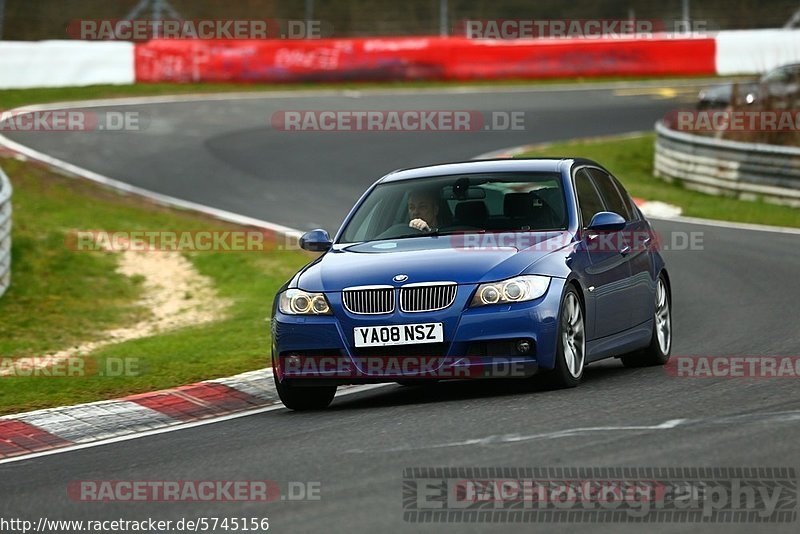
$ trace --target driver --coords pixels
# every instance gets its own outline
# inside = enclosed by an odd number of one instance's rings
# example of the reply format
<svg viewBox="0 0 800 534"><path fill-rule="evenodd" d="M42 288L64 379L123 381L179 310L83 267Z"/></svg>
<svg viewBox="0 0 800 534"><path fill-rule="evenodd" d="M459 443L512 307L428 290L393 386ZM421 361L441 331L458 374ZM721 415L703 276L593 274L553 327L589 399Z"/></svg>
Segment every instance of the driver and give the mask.
<svg viewBox="0 0 800 534"><path fill-rule="evenodd" d="M438 196L434 190L420 190L413 191L409 194L408 201L409 227L416 229L423 232L430 232L437 228L438 224L439 205Z"/></svg>

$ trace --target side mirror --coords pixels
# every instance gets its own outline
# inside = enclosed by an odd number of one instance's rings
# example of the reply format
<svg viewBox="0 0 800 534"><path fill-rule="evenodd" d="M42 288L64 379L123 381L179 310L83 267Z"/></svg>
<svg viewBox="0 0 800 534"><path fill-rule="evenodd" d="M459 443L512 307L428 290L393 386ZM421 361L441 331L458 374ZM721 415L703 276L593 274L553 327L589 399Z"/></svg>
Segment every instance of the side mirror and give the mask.
<svg viewBox="0 0 800 534"><path fill-rule="evenodd" d="M609 232L620 231L625 227L626 223L625 219L617 213L611 212L599 212L595 214L587 228L588 230L592 230L598 232Z"/></svg>
<svg viewBox="0 0 800 534"><path fill-rule="evenodd" d="M299 240L300 247L305 250L315 252L324 252L330 249L332 245L328 232L322 229L315 229L303 234Z"/></svg>

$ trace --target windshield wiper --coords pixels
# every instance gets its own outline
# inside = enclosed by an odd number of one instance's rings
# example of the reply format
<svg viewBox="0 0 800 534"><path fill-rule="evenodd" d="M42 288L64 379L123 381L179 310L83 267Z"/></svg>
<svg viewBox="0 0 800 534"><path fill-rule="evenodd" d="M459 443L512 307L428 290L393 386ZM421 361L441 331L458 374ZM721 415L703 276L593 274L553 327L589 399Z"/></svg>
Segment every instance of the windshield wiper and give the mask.
<svg viewBox="0 0 800 534"><path fill-rule="evenodd" d="M474 230L456 230L448 231L434 230L430 232L423 232L412 234L404 234L396 237L388 238L384 238L384 240L389 240L410 238L417 237L434 237L461 234L469 234L476 233L481 234L486 233L486 229L478 229Z"/></svg>
<svg viewBox="0 0 800 534"><path fill-rule="evenodd" d="M444 231L436 230L422 235L427 235L442 236L460 234L483 234L488 231L485 229L476 229L472 230L458 230Z"/></svg>
<svg viewBox="0 0 800 534"><path fill-rule="evenodd" d="M376 238L359 242L357 243L360 244L369 243L379 241L388 241L419 237L435 237L459 234L469 234L473 233L482 234L486 233L486 229L477 229L473 230L460 230L444 231L436 230L429 232L423 232L411 234L404 234L397 236Z"/></svg>

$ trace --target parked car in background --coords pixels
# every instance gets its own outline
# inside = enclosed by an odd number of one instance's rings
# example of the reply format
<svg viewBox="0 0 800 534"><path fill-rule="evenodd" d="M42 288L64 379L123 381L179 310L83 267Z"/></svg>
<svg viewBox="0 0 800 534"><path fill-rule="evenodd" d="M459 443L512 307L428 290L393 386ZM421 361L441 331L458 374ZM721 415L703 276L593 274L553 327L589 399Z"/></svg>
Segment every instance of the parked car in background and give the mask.
<svg viewBox="0 0 800 534"><path fill-rule="evenodd" d="M769 98L774 99L778 105L782 105L788 98L796 98L800 92L800 64L788 64L773 69L761 76L758 80L746 82L718 84L701 90L698 96L697 109L721 109L730 106L754 105L762 103Z"/></svg>

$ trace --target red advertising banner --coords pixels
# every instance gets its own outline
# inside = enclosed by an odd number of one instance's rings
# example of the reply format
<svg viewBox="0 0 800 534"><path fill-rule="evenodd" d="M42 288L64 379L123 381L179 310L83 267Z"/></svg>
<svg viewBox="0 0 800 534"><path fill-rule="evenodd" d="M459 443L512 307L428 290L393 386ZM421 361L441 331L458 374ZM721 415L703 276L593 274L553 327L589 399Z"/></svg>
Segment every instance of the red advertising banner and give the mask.
<svg viewBox="0 0 800 534"><path fill-rule="evenodd" d="M386 38L283 40L187 40L161 39L135 45L136 82L281 82L371 80L457 80L610 76L705 75L715 74L715 40L711 38L545 39L470 39L463 37L398 37Z"/></svg>

